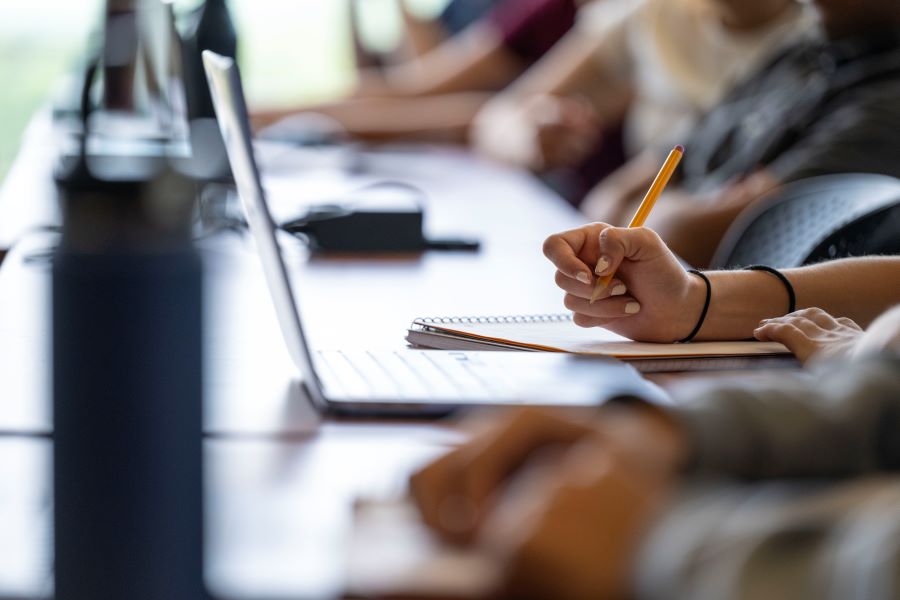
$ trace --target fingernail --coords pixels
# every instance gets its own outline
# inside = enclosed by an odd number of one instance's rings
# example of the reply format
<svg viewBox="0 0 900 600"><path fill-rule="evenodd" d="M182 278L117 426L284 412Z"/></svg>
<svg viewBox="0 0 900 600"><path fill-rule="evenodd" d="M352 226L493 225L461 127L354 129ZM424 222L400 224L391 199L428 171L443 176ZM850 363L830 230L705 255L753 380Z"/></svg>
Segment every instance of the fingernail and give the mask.
<svg viewBox="0 0 900 600"><path fill-rule="evenodd" d="M590 275L584 272L580 272L576 275L576 279L580 282L584 283L585 284L590 284L592 279Z"/></svg>
<svg viewBox="0 0 900 600"><path fill-rule="evenodd" d="M617 284L612 288L610 292L610 296L621 296L625 294L627 290L626 286L623 284Z"/></svg>
<svg viewBox="0 0 900 600"><path fill-rule="evenodd" d="M600 257L595 268L595 274L600 275L606 271L610 265L610 262L608 258L604 256L605 257Z"/></svg>
<svg viewBox="0 0 900 600"><path fill-rule="evenodd" d="M640 303L635 302L629 302L625 307L625 313L629 315L633 315L638 313L641 309Z"/></svg>

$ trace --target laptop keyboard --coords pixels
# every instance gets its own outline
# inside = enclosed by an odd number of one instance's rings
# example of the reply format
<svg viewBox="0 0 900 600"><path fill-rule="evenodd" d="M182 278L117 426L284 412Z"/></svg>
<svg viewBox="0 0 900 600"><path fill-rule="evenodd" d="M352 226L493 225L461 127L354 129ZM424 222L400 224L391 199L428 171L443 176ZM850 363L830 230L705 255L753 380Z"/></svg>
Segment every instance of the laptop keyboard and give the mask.
<svg viewBox="0 0 900 600"><path fill-rule="evenodd" d="M356 352L330 351L316 353L317 372L329 395L339 395L352 399L429 399L480 400L494 398L509 392L511 381L506 381L497 372L469 359L464 353L423 351L360 351Z"/></svg>

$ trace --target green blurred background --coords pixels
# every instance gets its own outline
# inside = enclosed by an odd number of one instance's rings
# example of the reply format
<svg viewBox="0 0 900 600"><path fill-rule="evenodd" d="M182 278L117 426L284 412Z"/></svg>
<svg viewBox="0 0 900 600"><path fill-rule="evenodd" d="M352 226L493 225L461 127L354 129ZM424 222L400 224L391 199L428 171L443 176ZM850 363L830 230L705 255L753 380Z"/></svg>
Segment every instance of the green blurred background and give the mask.
<svg viewBox="0 0 900 600"><path fill-rule="evenodd" d="M352 86L355 77L349 18L349 0L229 0L240 36L240 59L251 104L272 106L337 97ZM86 46L89 35L96 26L103 0L65 0L37 1L0 0L0 183L15 156L23 133L33 113L45 104L64 74L76 65ZM361 0L363 38L369 46L385 49L395 44L401 31L398 0ZM435 14L448 0L405 0L410 9L423 16ZM197 5L197 0L175 0L176 11Z"/></svg>

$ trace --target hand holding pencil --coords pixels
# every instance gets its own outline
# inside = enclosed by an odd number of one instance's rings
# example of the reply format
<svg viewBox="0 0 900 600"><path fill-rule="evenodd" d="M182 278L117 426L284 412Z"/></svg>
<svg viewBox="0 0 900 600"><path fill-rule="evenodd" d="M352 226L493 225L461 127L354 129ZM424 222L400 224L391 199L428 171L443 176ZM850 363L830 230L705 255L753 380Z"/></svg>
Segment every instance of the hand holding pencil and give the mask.
<svg viewBox="0 0 900 600"><path fill-rule="evenodd" d="M659 236L651 230L642 227L655 203L678 165L684 150L679 146L673 149L628 227L616 227L603 223L593 223L549 236L543 244L543 253L557 268L555 283L565 291L564 305L573 314L573 322L580 327L602 327L634 340L668 343L680 340L687 336L695 325L703 306L706 289L704 282L689 274Z"/></svg>
<svg viewBox="0 0 900 600"><path fill-rule="evenodd" d="M649 216L656 202L670 180L684 153L684 146L678 145L673 148L653 182L628 226L630 228L642 227ZM590 305L597 301L612 280L615 274L611 272L599 279L595 285L590 301Z"/></svg>

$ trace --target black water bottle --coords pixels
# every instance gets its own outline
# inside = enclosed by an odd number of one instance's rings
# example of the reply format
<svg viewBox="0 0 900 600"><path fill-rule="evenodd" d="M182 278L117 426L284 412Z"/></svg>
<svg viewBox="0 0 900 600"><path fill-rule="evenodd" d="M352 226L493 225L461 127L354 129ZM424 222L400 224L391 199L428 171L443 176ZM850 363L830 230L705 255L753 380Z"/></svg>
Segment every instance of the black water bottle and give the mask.
<svg viewBox="0 0 900 600"><path fill-rule="evenodd" d="M205 597L203 576L202 362L201 263L188 238L148 224L143 208L149 206L143 182L81 182L78 188L66 189L64 234L53 261L52 276L54 452L54 497L55 599L60 600L199 600Z"/></svg>

